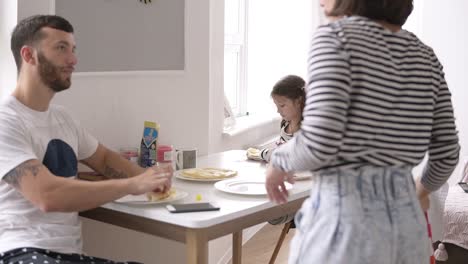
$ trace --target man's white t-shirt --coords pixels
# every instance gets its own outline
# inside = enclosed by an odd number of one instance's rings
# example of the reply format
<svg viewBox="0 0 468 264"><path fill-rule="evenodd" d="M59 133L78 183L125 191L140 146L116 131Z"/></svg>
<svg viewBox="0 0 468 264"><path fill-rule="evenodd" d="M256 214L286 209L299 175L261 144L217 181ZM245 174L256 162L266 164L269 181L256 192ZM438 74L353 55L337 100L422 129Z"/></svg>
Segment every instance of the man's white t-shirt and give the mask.
<svg viewBox="0 0 468 264"><path fill-rule="evenodd" d="M66 113L62 107L53 105L45 112L39 112L31 109L21 103L15 97L11 96L0 104L0 252L22 247L33 247L47 249L64 253L81 253L82 248L81 233L81 223L76 212L71 213L43 212L28 200L24 198L22 194L9 184L3 181L3 177L9 172L24 162L32 159L36 159L43 163L52 173L58 177L76 178L78 161L90 157L97 149L98 141L85 130Z"/></svg>

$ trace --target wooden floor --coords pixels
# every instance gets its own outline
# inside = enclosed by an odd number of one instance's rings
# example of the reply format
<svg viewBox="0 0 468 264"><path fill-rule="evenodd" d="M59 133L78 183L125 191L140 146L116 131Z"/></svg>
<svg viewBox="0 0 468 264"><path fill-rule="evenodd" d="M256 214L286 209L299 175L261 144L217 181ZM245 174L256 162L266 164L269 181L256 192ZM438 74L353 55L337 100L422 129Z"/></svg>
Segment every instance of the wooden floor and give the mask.
<svg viewBox="0 0 468 264"><path fill-rule="evenodd" d="M283 225L273 225L267 224L258 232L243 246L242 257L242 264L268 264L283 227ZM289 245L290 241L294 235L295 229L291 229L284 239L282 246L276 259L275 264L287 264L288 255L289 249Z"/></svg>

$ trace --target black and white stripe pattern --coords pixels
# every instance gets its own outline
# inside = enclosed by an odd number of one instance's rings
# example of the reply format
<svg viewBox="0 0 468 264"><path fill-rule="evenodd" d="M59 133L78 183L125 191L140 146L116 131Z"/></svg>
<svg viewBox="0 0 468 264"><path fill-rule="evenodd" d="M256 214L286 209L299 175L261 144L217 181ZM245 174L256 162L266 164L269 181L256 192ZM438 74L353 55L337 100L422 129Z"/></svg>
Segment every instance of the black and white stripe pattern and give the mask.
<svg viewBox="0 0 468 264"><path fill-rule="evenodd" d="M357 169L369 166L414 166L421 162L426 152L429 151L429 161L424 172L422 183L428 189L435 190L447 180L458 162L459 149L458 138L454 120L451 96L445 81L441 65L431 48L425 45L413 34L404 30L393 33L367 18L353 16L346 18L319 28L313 38L308 60L309 82L301 129L290 142L277 149L272 156L271 163L285 171L318 170L330 168Z"/></svg>
<svg viewBox="0 0 468 264"><path fill-rule="evenodd" d="M281 145L285 143L291 139L294 135L294 134L287 133L287 129L289 125L289 121L283 120L282 119L280 126L280 135L278 141L276 141L276 147ZM264 161L269 162L270 160L271 154L274 149L269 148L265 148L260 151L260 158Z"/></svg>

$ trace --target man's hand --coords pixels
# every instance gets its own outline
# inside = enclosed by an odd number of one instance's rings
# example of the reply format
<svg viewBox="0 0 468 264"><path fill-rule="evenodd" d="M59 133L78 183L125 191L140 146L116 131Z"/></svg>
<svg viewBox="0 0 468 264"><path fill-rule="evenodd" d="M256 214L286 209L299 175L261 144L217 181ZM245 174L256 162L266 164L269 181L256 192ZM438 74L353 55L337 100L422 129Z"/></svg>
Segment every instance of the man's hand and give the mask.
<svg viewBox="0 0 468 264"><path fill-rule="evenodd" d="M160 165L149 168L143 173L129 179L132 183L132 189L129 194L137 195L142 194L153 191L156 192L165 192L169 190L172 185L172 181L173 171L172 166L168 165Z"/></svg>
<svg viewBox="0 0 468 264"><path fill-rule="evenodd" d="M270 164L267 169L266 174L266 181L265 186L270 200L280 204L287 202L288 196L288 192L284 183L285 180L290 183L294 183L293 175L282 171L274 167Z"/></svg>

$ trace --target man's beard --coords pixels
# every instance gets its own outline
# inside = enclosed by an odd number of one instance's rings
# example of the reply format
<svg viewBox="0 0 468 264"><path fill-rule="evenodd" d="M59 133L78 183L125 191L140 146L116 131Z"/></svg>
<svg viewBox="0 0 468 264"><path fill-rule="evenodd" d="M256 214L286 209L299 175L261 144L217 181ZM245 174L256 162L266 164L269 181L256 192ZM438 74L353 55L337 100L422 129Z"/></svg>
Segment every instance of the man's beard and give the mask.
<svg viewBox="0 0 468 264"><path fill-rule="evenodd" d="M63 67L57 66L55 65L49 60L40 52L38 53L39 71L40 77L44 84L56 92L59 92L67 89L71 86L71 82L70 78L61 79L60 75Z"/></svg>

